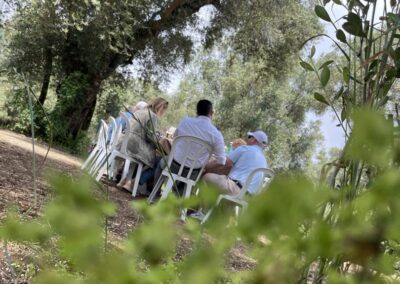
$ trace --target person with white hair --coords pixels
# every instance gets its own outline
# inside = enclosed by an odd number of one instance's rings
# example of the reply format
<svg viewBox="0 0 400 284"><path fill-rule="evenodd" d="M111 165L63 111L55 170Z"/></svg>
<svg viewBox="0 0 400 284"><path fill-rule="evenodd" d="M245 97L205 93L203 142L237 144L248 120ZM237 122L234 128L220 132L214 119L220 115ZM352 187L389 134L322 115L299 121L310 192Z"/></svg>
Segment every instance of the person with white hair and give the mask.
<svg viewBox="0 0 400 284"><path fill-rule="evenodd" d="M128 111L125 112L126 117L129 119L133 118L133 113L137 111L141 110L147 107L147 103L143 101L139 101L135 106L132 106L128 107ZM124 119L123 120L121 115L119 115L117 119L116 117L116 126L121 125L122 132L123 131L126 129L126 123ZM107 139L107 143L109 143L111 138L111 136L113 129L114 125L111 123L109 126L108 130Z"/></svg>

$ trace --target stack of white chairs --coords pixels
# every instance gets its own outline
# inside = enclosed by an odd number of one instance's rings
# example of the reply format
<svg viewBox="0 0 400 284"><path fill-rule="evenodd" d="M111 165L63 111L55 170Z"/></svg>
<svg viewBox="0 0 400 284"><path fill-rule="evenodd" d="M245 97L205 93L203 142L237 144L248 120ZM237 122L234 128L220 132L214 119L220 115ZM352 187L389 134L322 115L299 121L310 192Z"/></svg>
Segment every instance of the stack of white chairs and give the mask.
<svg viewBox="0 0 400 284"><path fill-rule="evenodd" d="M116 145L118 138L118 134L121 130L119 125L117 125L116 120L112 117L109 118L112 129L111 134L107 133L109 132L109 127L108 125L107 130L104 135L105 145L97 156L90 169L88 169L88 172L91 176L96 177L96 174L100 171L105 167L106 159L109 155L110 151L110 149ZM103 120L102 123L103 124L107 125Z"/></svg>
<svg viewBox="0 0 400 284"><path fill-rule="evenodd" d="M271 169L263 168L259 168L254 170L253 170L247 178L245 183L238 194L234 195L222 194L219 195L215 206L209 210L202 220L201 224L204 224L209 218L215 208L224 200L234 204L235 206L235 213L237 217L239 210L240 206L244 211L248 207L248 203L245 199L245 196L248 190L250 185L252 182L255 175L262 174L263 176L255 194L259 194L262 190L266 188L275 175L275 174Z"/></svg>
<svg viewBox="0 0 400 284"><path fill-rule="evenodd" d="M161 200L165 199L171 191L176 182L181 182L185 184L184 193L184 198L189 198L194 186L200 178L205 166L204 164L200 169L195 169L199 172L194 180L190 178L194 170L195 170L194 166L200 164L199 159L206 151L208 155L207 162L212 154L212 146L198 138L189 136L180 136L175 138L168 158L167 167L164 168L161 175L153 189L148 199L148 203L153 203L154 199L166 180L167 183L161 194ZM172 173L171 170L174 155L178 149L176 148L180 141L184 141L185 149L180 148L179 151L184 152L184 159L181 164L179 169L176 173ZM181 219L185 221L187 209L182 209ZM185 164L190 164L190 167L185 166ZM196 149L196 152L191 150Z"/></svg>
<svg viewBox="0 0 400 284"><path fill-rule="evenodd" d="M90 154L81 167L82 170L86 170L89 174L90 173L94 170L99 159L101 159L102 154L106 151L107 143L107 137L108 127L107 123L103 120L101 120L99 130L97 134L97 139L95 147L92 150Z"/></svg>
<svg viewBox="0 0 400 284"><path fill-rule="evenodd" d="M108 170L108 175L110 179L115 179L117 170L116 165L116 158L120 158L124 160L124 168L122 173L121 180L125 180L127 178L131 178L132 174L137 166L137 169L135 181L132 189L131 187L133 197L136 196L138 185L140 178L144 165L140 162L131 157L127 152L127 146L129 138L129 134L131 130L131 125L129 120L125 114L121 114L122 118L126 123L125 135L123 134L121 128L121 123L116 128L116 133L106 155L104 160L102 162L101 168L98 170L96 180L100 180L104 173ZM122 146L117 150L117 144Z"/></svg>

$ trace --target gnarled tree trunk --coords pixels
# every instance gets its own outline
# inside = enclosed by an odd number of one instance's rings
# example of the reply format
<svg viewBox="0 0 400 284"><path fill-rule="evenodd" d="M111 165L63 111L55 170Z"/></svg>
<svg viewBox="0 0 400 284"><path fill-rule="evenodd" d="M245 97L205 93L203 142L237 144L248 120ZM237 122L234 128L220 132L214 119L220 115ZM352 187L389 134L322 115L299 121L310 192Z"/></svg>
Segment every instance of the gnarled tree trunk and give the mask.
<svg viewBox="0 0 400 284"><path fill-rule="evenodd" d="M96 105L98 93L103 79L97 76L88 76L79 72L74 72L61 83L61 93L54 111L54 117L56 117L57 124L56 139L63 140L68 137L73 139L77 138L78 134L82 131L88 130Z"/></svg>
<svg viewBox="0 0 400 284"><path fill-rule="evenodd" d="M51 47L48 47L44 52L45 63L41 90L40 95L38 100L41 105L43 105L46 99L52 71L53 57Z"/></svg>

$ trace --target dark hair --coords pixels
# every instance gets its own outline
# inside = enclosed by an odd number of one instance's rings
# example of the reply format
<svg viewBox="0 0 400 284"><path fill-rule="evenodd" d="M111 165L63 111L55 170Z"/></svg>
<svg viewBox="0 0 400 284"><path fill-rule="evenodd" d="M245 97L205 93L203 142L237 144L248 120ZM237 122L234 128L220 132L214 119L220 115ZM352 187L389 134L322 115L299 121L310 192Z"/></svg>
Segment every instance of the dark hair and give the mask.
<svg viewBox="0 0 400 284"><path fill-rule="evenodd" d="M208 100L200 100L197 104L197 115L202 116L207 116L213 111L213 107L211 102Z"/></svg>

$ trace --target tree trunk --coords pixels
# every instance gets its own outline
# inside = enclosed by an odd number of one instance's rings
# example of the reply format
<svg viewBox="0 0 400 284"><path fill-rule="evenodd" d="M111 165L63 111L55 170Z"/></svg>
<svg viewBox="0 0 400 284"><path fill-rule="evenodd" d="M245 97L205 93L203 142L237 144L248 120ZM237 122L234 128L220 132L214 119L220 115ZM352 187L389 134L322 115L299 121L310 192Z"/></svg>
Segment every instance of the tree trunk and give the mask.
<svg viewBox="0 0 400 284"><path fill-rule="evenodd" d="M42 85L40 95L38 100L41 105L43 105L46 99L52 71L52 65L53 57L51 47L48 47L44 52L45 63L44 67L44 71Z"/></svg>
<svg viewBox="0 0 400 284"><path fill-rule="evenodd" d="M101 77L95 76L89 77L81 73L77 73L72 80L68 76L61 84L61 93L54 112L54 118L59 122L55 125L56 129L56 139L62 141L69 137L75 140L81 131L85 131L89 128L91 119L93 115L96 106L97 98L102 80ZM77 80L77 76L81 76L81 79Z"/></svg>
<svg viewBox="0 0 400 284"><path fill-rule="evenodd" d="M66 132L73 136L71 137L74 139L76 138L80 131L85 131L89 129L91 119L93 115L96 106L97 100L97 95L100 88L101 80L93 79L88 82L90 84L86 90L86 94L77 94L77 96L83 96L84 100L82 104L78 106L75 106L71 112L65 113L65 115L69 116Z"/></svg>

